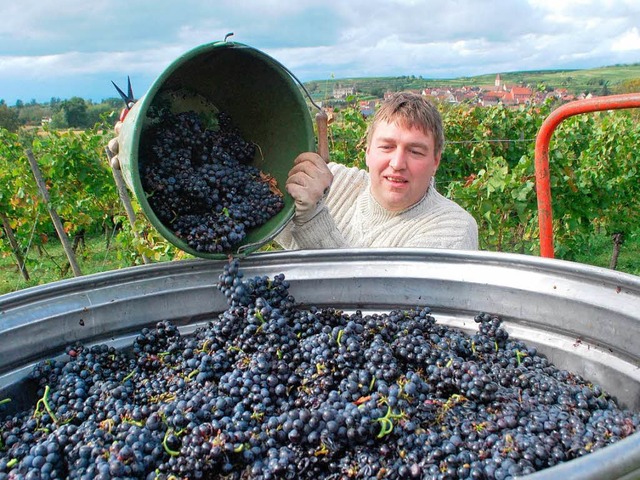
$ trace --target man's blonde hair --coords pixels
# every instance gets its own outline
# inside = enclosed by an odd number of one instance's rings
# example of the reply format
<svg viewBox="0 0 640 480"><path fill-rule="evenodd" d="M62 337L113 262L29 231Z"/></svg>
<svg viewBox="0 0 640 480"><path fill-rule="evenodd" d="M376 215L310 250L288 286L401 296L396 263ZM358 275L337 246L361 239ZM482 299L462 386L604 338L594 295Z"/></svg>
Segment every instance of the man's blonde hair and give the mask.
<svg viewBox="0 0 640 480"><path fill-rule="evenodd" d="M405 127L417 128L426 133L432 133L434 141L434 149L436 155L441 154L445 144L444 130L440 113L432 103L420 95L408 92L399 92L394 94L382 103L381 107L377 110L368 129L367 136L367 146L369 146L375 129L380 122L395 123Z"/></svg>

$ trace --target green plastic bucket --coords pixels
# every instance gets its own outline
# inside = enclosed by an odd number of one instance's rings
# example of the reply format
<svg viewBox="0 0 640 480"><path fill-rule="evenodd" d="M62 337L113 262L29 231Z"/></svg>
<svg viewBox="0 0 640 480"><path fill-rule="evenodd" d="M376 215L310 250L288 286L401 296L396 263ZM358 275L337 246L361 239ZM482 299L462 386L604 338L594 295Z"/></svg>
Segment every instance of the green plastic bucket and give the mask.
<svg viewBox="0 0 640 480"><path fill-rule="evenodd" d="M154 82L144 96L137 101L126 116L119 137L120 151L118 156L123 176L150 222L165 239L181 250L198 257L217 259L225 258L229 255L242 256L255 251L273 239L294 215L294 202L284 187L288 173L296 156L304 151L315 151L315 137L310 111L298 85L288 70L276 60L254 48L236 42L216 42L199 46L176 59ZM203 114L221 111L228 113L244 138L258 146L259 153L252 164L276 179L278 188L284 195L284 208L264 225L248 230L247 235L232 252L208 253L196 251L159 220L148 201L142 185L139 167L141 140L147 131L150 109L168 101L174 113L193 110Z"/></svg>

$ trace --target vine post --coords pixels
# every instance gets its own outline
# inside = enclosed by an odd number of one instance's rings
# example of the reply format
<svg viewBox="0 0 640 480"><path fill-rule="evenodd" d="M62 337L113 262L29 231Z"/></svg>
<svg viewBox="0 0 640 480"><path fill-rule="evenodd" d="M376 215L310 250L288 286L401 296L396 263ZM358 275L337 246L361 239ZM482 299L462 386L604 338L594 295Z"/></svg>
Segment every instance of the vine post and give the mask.
<svg viewBox="0 0 640 480"><path fill-rule="evenodd" d="M4 213L0 211L0 219L2 222L3 228L12 248L19 269L25 281L29 281L30 279L25 263L24 259L20 251L20 249L10 224L9 219Z"/></svg>
<svg viewBox="0 0 640 480"><path fill-rule="evenodd" d="M47 188L36 160L31 149L27 149L26 154L41 195L47 206L49 213L70 265L75 276L81 276L82 274L81 270L76 260L75 254L69 242L69 240L65 232L60 218L55 209L51 206L49 194Z"/></svg>
<svg viewBox="0 0 640 480"><path fill-rule="evenodd" d="M114 157L111 151L107 146L105 149L109 163L118 192L121 201L125 209L126 214L132 228L133 235L139 240L139 235L135 228L136 216L128 194L124 180L118 164L114 165ZM144 263L147 264L152 262L143 252L141 255Z"/></svg>

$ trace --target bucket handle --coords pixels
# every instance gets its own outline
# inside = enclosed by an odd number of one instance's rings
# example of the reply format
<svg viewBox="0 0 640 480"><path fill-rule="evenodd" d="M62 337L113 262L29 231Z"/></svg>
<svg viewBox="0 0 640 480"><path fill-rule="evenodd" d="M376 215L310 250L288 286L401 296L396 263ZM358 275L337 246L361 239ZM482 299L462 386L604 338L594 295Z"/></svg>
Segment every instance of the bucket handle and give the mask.
<svg viewBox="0 0 640 480"><path fill-rule="evenodd" d="M258 248L262 246L267 242L272 240L282 232L288 223L288 221L283 224L265 240L263 240L256 242L250 244L240 245L237 250L237 254L243 256L247 250L251 251L253 249Z"/></svg>
<svg viewBox="0 0 640 480"><path fill-rule="evenodd" d="M301 88L305 93L312 105L318 109L318 112L315 117L318 133L318 153L328 164L329 160L328 137L328 116L321 106L315 103L315 102L302 82L287 68L283 64L281 66Z"/></svg>
<svg viewBox="0 0 640 480"><path fill-rule="evenodd" d="M315 102L306 88L300 80L285 66L281 64L280 63L281 68L289 74L292 78L302 89L305 93L312 105L322 112L322 107L321 107L315 103Z"/></svg>
<svg viewBox="0 0 640 480"><path fill-rule="evenodd" d="M315 118L318 134L318 153L328 164L329 160L328 135L328 116L321 106L318 105L313 99L311 95L304 85L296 76L293 72L281 63L274 59L271 59L277 63L282 70L285 71L304 92L310 102L318 111ZM233 35L232 31L225 36L224 42L226 43L228 38ZM241 44L237 44L231 43L232 46L236 47ZM242 44L241 48L245 48Z"/></svg>

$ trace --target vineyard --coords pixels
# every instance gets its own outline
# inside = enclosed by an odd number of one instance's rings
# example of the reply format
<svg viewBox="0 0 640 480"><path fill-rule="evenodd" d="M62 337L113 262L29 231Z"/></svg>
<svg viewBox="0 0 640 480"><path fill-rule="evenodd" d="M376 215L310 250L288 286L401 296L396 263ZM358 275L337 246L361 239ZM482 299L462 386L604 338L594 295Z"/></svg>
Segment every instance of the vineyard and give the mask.
<svg viewBox="0 0 640 480"><path fill-rule="evenodd" d="M77 132L46 129L36 132L0 130L0 249L1 293L72 276L156 261L168 261L188 256L165 241L147 222L135 201L131 199L135 219L128 214L117 186L117 172L112 171L104 148L112 135L111 125L103 121L91 129ZM639 264L624 265L608 258L596 258L595 249L608 252L638 244L640 206L637 201L640 185L637 179L640 132L635 111L614 111L573 117L562 123L554 134L550 154L551 184L553 196L555 252L557 258L613 267L636 274L640 273ZM543 121L551 111L551 105L524 106L516 109L441 105L447 142L437 180L439 190L460 204L476 218L479 226L481 249L535 255L539 253L538 226L534 171L534 147L536 135ZM364 166L363 138L368 123L355 108L347 107L339 112L329 127L331 160L349 165ZM78 264L56 253L67 240L70 252L82 254ZM62 231L55 227L57 216ZM87 254L89 248L100 255Z"/></svg>

